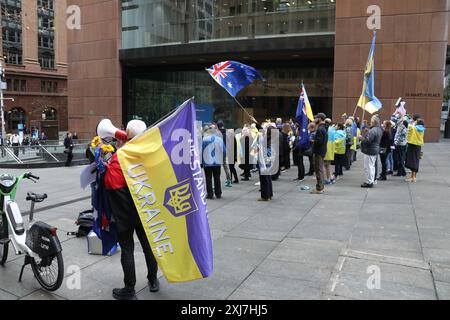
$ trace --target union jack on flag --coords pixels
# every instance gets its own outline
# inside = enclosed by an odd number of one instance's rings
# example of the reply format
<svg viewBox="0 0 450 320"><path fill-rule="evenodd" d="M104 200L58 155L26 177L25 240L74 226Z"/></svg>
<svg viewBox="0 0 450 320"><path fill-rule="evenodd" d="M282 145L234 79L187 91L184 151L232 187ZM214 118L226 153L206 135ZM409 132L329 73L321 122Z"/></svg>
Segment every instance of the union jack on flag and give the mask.
<svg viewBox="0 0 450 320"><path fill-rule="evenodd" d="M206 69L214 80L227 91L230 95L234 97L243 89L252 83L257 79L265 80L256 69L250 66L234 61L225 61L216 64L211 67Z"/></svg>

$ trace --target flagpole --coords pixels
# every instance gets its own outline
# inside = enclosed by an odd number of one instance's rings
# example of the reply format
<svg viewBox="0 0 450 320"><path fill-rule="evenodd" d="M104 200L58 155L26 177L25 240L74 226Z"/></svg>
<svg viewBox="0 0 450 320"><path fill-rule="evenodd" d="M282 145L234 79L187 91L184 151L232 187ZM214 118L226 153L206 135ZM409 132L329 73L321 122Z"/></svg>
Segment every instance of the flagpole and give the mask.
<svg viewBox="0 0 450 320"><path fill-rule="evenodd" d="M364 124L365 111L365 106L362 106L363 112L362 111L362 116L361 129ZM367 63L364 71L364 82L365 80L365 73L367 69ZM373 38L376 34L376 30L374 30L373 33ZM373 68L372 71L373 72L374 72ZM369 64L369 61L368 62ZM364 95L364 92L363 93Z"/></svg>
<svg viewBox="0 0 450 320"><path fill-rule="evenodd" d="M233 97L236 102L245 113L249 116L251 120L257 124L258 123L254 117L248 113L238 100L237 101L236 97Z"/></svg>

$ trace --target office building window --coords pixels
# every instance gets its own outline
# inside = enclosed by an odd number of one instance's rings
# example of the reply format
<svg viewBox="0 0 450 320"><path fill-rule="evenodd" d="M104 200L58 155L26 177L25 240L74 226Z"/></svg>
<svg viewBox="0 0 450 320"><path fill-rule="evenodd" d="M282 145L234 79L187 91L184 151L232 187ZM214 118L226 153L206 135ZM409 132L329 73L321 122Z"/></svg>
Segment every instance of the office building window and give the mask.
<svg viewBox="0 0 450 320"><path fill-rule="evenodd" d="M22 64L22 33L21 10L21 1L16 0L1 1L1 18L3 54L5 58L5 62L8 64L13 64L18 65Z"/></svg>
<svg viewBox="0 0 450 320"><path fill-rule="evenodd" d="M53 0L37 0L38 14L38 58L41 68L50 69L55 69L55 59L54 40L55 36L54 23L54 5Z"/></svg>
<svg viewBox="0 0 450 320"><path fill-rule="evenodd" d="M27 90L26 80L20 79L16 79L10 78L6 80L7 84L7 91L26 92Z"/></svg>

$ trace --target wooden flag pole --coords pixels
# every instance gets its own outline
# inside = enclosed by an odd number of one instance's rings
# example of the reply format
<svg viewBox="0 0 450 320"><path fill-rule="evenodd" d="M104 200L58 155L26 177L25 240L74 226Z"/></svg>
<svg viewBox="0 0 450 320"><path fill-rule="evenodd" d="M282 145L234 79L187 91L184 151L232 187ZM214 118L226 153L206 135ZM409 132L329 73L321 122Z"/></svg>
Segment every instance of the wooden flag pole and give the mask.
<svg viewBox="0 0 450 320"><path fill-rule="evenodd" d="M257 124L258 123L254 117L248 113L238 100L234 97L234 99L239 106L249 117L253 122Z"/></svg>

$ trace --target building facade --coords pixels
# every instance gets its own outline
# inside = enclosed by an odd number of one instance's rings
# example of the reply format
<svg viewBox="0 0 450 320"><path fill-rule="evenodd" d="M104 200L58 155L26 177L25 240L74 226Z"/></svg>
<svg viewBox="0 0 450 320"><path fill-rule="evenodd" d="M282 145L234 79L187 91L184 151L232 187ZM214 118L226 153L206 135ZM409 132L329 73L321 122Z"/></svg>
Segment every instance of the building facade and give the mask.
<svg viewBox="0 0 450 320"><path fill-rule="evenodd" d="M9 133L14 131L23 130L25 135L44 131L48 138L58 140L60 133L68 130L67 83L67 43L66 20L66 0L0 0L1 8L1 21L2 35L0 48L2 60L5 67L5 81L7 86L4 92L5 98L13 98L14 101L5 99L5 131Z"/></svg>
<svg viewBox="0 0 450 320"><path fill-rule="evenodd" d="M343 113L353 114L362 88L363 73L372 37L366 23L370 15L366 9L371 5L377 5L381 10L381 28L378 32L378 43L375 55L376 93L384 105L382 116L386 119L395 109L394 104L398 97L405 97L409 113L420 113L425 119L428 128L427 141L439 140L439 123L449 35L449 0L398 0L394 1L328 0L300 0L296 1L270 0L173 0L169 1L151 0L81 1L81 29L69 31L69 128L90 137L100 119L108 115L118 127L133 118L141 118L151 125L184 100L194 96L198 107L198 117L204 121L222 119L230 127L237 127L249 121L230 96L212 80L204 69L220 61L236 60L256 67L268 81L256 82L240 93L238 99L244 107L260 121L268 118L281 117L288 119L295 116L301 81L306 86L314 111L323 111L338 121ZM68 0L69 4L78 4L73 0Z"/></svg>

